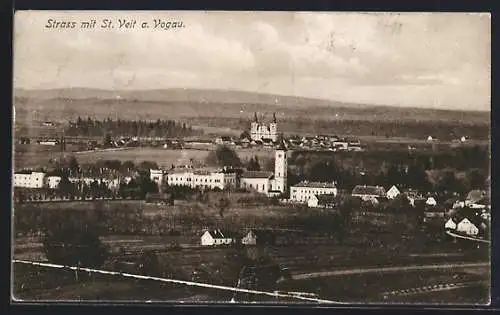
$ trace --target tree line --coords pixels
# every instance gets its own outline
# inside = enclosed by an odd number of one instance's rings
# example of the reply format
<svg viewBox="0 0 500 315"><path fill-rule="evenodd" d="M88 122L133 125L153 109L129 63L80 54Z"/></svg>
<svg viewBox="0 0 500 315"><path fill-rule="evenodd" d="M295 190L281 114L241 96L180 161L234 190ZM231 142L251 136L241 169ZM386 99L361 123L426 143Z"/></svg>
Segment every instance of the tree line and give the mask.
<svg viewBox="0 0 500 315"><path fill-rule="evenodd" d="M104 137L108 134L112 134L116 136L159 137L167 138L176 137L183 137L203 134L203 130L194 129L185 123L177 122L173 120L159 120L154 121L136 120L122 120L120 119L114 120L110 118L102 120L94 119L90 117L86 119L79 116L75 121L70 121L68 126L65 131L65 135L72 136Z"/></svg>

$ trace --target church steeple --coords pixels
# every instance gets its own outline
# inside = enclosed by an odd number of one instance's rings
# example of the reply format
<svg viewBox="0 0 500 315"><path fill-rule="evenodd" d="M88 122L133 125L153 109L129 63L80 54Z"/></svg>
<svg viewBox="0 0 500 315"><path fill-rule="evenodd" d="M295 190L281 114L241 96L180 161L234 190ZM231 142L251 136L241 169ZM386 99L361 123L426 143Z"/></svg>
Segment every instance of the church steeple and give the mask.
<svg viewBox="0 0 500 315"><path fill-rule="evenodd" d="M257 114L258 113L254 112L254 122L258 122L258 119Z"/></svg>
<svg viewBox="0 0 500 315"><path fill-rule="evenodd" d="M276 120L276 116L274 112L273 115L273 123L274 123L278 122Z"/></svg>

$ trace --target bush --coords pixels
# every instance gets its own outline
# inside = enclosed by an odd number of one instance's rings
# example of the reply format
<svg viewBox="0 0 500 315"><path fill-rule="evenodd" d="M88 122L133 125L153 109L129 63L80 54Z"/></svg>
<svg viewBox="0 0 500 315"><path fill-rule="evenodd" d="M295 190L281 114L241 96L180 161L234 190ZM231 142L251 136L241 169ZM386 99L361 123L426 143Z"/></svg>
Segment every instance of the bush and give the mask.
<svg viewBox="0 0 500 315"><path fill-rule="evenodd" d="M101 242L97 234L92 229L84 228L77 229L63 226L64 227L53 227L46 231L46 235L43 241L44 251L49 261L53 263L72 266L97 267L101 267L107 258L109 252Z"/></svg>

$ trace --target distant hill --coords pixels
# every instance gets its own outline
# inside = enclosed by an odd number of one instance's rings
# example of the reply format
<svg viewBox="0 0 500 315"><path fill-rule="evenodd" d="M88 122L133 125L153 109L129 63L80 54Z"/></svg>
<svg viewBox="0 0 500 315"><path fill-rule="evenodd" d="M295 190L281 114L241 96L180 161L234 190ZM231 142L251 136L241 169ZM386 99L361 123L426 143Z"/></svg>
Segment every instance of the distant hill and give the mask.
<svg viewBox="0 0 500 315"><path fill-rule="evenodd" d="M26 115L29 120L58 120L62 121L80 116L91 116L101 118L118 116L123 119L139 118L144 119L208 117L221 117L251 119L255 111L269 116L274 111L280 117L294 118L305 117L328 119L335 119L399 121L418 120L454 121L468 124L473 123L490 124L490 112L463 111L366 105L309 98L237 91L189 89L179 89L114 91L85 88L68 88L66 89L38 90L15 89L14 94L14 101L19 119Z"/></svg>

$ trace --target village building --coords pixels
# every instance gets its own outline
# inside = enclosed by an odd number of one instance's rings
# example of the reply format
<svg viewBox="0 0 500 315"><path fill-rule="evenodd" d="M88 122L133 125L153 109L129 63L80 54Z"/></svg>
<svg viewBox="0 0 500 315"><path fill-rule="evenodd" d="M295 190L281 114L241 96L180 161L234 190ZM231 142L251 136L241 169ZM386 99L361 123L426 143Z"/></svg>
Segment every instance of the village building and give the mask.
<svg viewBox="0 0 500 315"><path fill-rule="evenodd" d="M201 237L201 245L204 246L211 246L228 245L232 244L236 242L236 238L232 234L228 232L222 231L219 229L215 229L217 230L206 231Z"/></svg>
<svg viewBox="0 0 500 315"><path fill-rule="evenodd" d="M222 190L237 187L237 182L236 173L230 169L214 170L200 169L196 170L190 169L173 169L168 172L167 176L167 184L170 186L185 186L193 188L209 189L213 189L217 188Z"/></svg>
<svg viewBox="0 0 500 315"><path fill-rule="evenodd" d="M471 190L468 194L465 200L465 206L469 206L475 204L479 204L479 202L483 200L487 195L486 191L482 190Z"/></svg>
<svg viewBox="0 0 500 315"><path fill-rule="evenodd" d="M13 178L13 187L34 188L41 188L45 187L46 181L46 174L42 172L26 171L22 171L18 172L15 172Z"/></svg>
<svg viewBox="0 0 500 315"><path fill-rule="evenodd" d="M48 146L56 146L59 142L58 140L54 139L49 139L47 140L42 140L38 141L38 144Z"/></svg>
<svg viewBox="0 0 500 315"><path fill-rule="evenodd" d="M381 186L372 186L362 185L358 185L353 189L352 194L352 196L361 198L363 200L373 200L373 199L377 200L382 198L386 198L386 194L385 189Z"/></svg>
<svg viewBox="0 0 500 315"><path fill-rule="evenodd" d="M273 112L273 119L271 123L267 124L258 121L257 112L254 115L254 120L251 124L251 128L250 132L251 140L257 141L258 140L262 141L264 139L269 139L274 142L276 142L278 138L277 120L275 115Z"/></svg>
<svg viewBox="0 0 500 315"><path fill-rule="evenodd" d="M274 179L274 175L272 172L264 171L245 171L241 176L240 182L241 188L250 191L255 191L259 193L267 194L271 189L271 183Z"/></svg>
<svg viewBox="0 0 500 315"><path fill-rule="evenodd" d="M432 197L428 197L425 203L428 206L436 206L437 204L437 202L435 198L431 196Z"/></svg>
<svg viewBox="0 0 500 315"><path fill-rule="evenodd" d="M313 208L335 208L336 206L336 194L321 194L317 195L313 195L308 201L308 207Z"/></svg>
<svg viewBox="0 0 500 315"><path fill-rule="evenodd" d="M454 219L453 218L449 218L446 222L445 225L445 229L448 230L455 230L457 227L457 225Z"/></svg>
<svg viewBox="0 0 500 315"><path fill-rule="evenodd" d="M165 172L163 170L159 169L150 169L150 180L160 186L161 186L164 180L164 176Z"/></svg>
<svg viewBox="0 0 500 315"><path fill-rule="evenodd" d="M47 176L46 180L47 184L50 189L54 189L58 188L59 184L61 180L61 177L59 176Z"/></svg>
<svg viewBox="0 0 500 315"><path fill-rule="evenodd" d="M295 185L290 188L290 197L291 201L299 203L308 203L311 198L317 198L322 195L332 195L336 196L338 192L335 182L312 182L304 181Z"/></svg>
<svg viewBox="0 0 500 315"><path fill-rule="evenodd" d="M284 143L280 143L275 150L275 172L257 171L245 171L242 175L240 181L240 188L254 191L272 196L279 195L287 191L287 177L288 161L287 149Z"/></svg>
<svg viewBox="0 0 500 315"><path fill-rule="evenodd" d="M394 185L387 191L386 195L388 199L393 199L400 195L401 193L398 188Z"/></svg>
<svg viewBox="0 0 500 315"><path fill-rule="evenodd" d="M464 218L457 224L456 231L459 232L463 233L469 236L475 236L479 234L479 230L478 227L467 218Z"/></svg>
<svg viewBox="0 0 500 315"><path fill-rule="evenodd" d="M241 243L244 245L275 245L276 241L276 235L273 231L265 230L252 229L242 238Z"/></svg>

